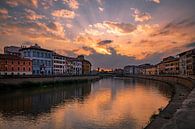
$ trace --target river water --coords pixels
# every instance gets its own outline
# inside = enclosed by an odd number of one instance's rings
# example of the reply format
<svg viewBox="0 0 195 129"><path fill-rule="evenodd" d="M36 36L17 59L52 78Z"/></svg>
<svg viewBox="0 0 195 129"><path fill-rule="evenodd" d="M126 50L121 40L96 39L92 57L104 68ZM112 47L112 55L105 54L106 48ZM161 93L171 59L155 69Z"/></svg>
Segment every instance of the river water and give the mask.
<svg viewBox="0 0 195 129"><path fill-rule="evenodd" d="M156 112L158 112L158 109L167 105L170 99L171 94L169 86L161 82L138 79L129 79L109 78L93 82L74 84L60 84L53 86L44 86L40 88L31 88L23 90L19 90L6 93L0 93L0 129L140 129L147 125L151 115Z"/></svg>

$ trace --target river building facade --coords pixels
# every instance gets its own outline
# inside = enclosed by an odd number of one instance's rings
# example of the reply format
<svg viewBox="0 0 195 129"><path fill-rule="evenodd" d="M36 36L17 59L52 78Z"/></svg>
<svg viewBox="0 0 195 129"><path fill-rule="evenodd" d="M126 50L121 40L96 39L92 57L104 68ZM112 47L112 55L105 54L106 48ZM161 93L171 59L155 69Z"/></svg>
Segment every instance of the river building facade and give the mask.
<svg viewBox="0 0 195 129"><path fill-rule="evenodd" d="M53 74L56 75L67 75L67 58L66 57L56 53L54 53L53 56Z"/></svg>
<svg viewBox="0 0 195 129"><path fill-rule="evenodd" d="M195 75L195 48L190 50L189 50L179 54L179 73L182 75Z"/></svg>
<svg viewBox="0 0 195 129"><path fill-rule="evenodd" d="M84 55L80 55L76 58L82 62L82 73L83 75L87 75L91 73L91 68L92 64L87 60L85 60Z"/></svg>
<svg viewBox="0 0 195 129"><path fill-rule="evenodd" d="M4 47L4 54L13 55L20 56L21 54L19 50L21 49L21 47L13 46L8 46Z"/></svg>
<svg viewBox="0 0 195 129"><path fill-rule="evenodd" d="M125 66L124 69L124 74L127 75L138 75L140 70L139 71L139 67L134 65L127 65L129 66Z"/></svg>
<svg viewBox="0 0 195 129"><path fill-rule="evenodd" d="M25 47L20 49L21 56L24 58L28 58L28 59L32 60L33 75L52 75L53 73L53 51L41 48L39 45L35 44L36 45L32 46L25 48Z"/></svg>
<svg viewBox="0 0 195 129"><path fill-rule="evenodd" d="M5 54L0 54L0 75L32 75L32 60L24 58L18 57L20 56Z"/></svg>

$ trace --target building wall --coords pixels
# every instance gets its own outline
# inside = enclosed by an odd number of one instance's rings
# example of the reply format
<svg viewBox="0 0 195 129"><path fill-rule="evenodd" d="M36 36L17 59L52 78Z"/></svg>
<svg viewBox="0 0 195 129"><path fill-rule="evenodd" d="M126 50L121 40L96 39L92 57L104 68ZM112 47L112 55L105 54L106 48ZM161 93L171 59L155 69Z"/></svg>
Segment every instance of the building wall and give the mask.
<svg viewBox="0 0 195 129"><path fill-rule="evenodd" d="M82 75L82 62L78 60L74 60L73 63L73 75Z"/></svg>
<svg viewBox="0 0 195 129"><path fill-rule="evenodd" d="M179 70L181 75L195 75L195 49L194 49L187 51L180 54L179 55L180 59L179 57Z"/></svg>
<svg viewBox="0 0 195 129"><path fill-rule="evenodd" d="M157 67L150 67L152 68L147 68L146 71L146 75L157 75Z"/></svg>
<svg viewBox="0 0 195 129"><path fill-rule="evenodd" d="M67 64L66 66L67 62L66 58L60 55L54 55L53 58L53 74L56 75L66 75L67 73Z"/></svg>
<svg viewBox="0 0 195 129"><path fill-rule="evenodd" d="M24 57L30 59L31 59L33 64L32 63L33 73L35 75L42 75L40 74L51 75L52 73L53 67L52 56L52 52L48 51L41 50L31 49L24 49L20 51L23 58Z"/></svg>
<svg viewBox="0 0 195 129"><path fill-rule="evenodd" d="M7 57L4 59L0 58L0 75L32 75L32 61L30 60L19 58L15 58L14 60L13 56L11 59Z"/></svg>
<svg viewBox="0 0 195 129"><path fill-rule="evenodd" d="M19 56L20 56L20 52L18 51L22 48L21 47L11 46L7 46L5 47L4 48L4 54L14 55Z"/></svg>
<svg viewBox="0 0 195 129"><path fill-rule="evenodd" d="M87 61L83 60L85 61L82 61L83 65L82 63L82 74L86 75L84 74L90 74L91 70L91 64Z"/></svg>
<svg viewBox="0 0 195 129"><path fill-rule="evenodd" d="M179 60L177 59L172 61L166 62L165 63L165 69L164 73L167 74L171 75L175 75L179 74Z"/></svg>
<svg viewBox="0 0 195 129"><path fill-rule="evenodd" d="M135 75L139 74L140 72L140 71L139 67L135 66L125 66L124 69L124 74Z"/></svg>

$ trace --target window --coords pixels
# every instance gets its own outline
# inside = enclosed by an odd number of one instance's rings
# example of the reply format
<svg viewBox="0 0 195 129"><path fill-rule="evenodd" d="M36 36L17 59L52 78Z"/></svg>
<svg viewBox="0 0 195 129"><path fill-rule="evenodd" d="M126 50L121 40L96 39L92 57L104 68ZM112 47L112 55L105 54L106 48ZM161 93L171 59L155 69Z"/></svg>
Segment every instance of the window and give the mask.
<svg viewBox="0 0 195 129"><path fill-rule="evenodd" d="M24 52L24 57L26 57L26 52Z"/></svg>
<svg viewBox="0 0 195 129"><path fill-rule="evenodd" d="M23 65L25 65L25 62L23 62Z"/></svg>
<svg viewBox="0 0 195 129"><path fill-rule="evenodd" d="M29 66L29 71L31 71L31 68Z"/></svg>
<svg viewBox="0 0 195 129"><path fill-rule="evenodd" d="M36 54L34 50L33 53L33 57L36 57Z"/></svg>
<svg viewBox="0 0 195 129"><path fill-rule="evenodd" d="M20 61L18 61L18 65L20 65Z"/></svg>
<svg viewBox="0 0 195 129"><path fill-rule="evenodd" d="M6 59L6 65L8 63Z"/></svg>
<svg viewBox="0 0 195 129"><path fill-rule="evenodd" d="M25 71L25 67L23 67L23 71Z"/></svg>
<svg viewBox="0 0 195 129"><path fill-rule="evenodd" d="M13 60L12 63L13 65Z"/></svg>
<svg viewBox="0 0 195 129"><path fill-rule="evenodd" d="M14 71L14 68L12 66L12 71Z"/></svg>
<svg viewBox="0 0 195 129"><path fill-rule="evenodd" d="M29 64L30 66L31 62L29 62Z"/></svg>
<svg viewBox="0 0 195 129"><path fill-rule="evenodd" d="M20 71L20 67L18 67L18 71Z"/></svg>
<svg viewBox="0 0 195 129"><path fill-rule="evenodd" d="M6 66L6 70L7 72L7 68Z"/></svg>
<svg viewBox="0 0 195 129"><path fill-rule="evenodd" d="M28 51L28 57L30 57L30 51Z"/></svg>

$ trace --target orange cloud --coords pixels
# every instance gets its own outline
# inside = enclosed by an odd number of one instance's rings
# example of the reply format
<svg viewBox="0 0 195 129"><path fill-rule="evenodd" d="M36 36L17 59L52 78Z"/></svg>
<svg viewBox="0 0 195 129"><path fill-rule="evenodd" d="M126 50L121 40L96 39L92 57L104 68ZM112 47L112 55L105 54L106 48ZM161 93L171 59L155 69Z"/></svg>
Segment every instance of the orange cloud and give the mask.
<svg viewBox="0 0 195 129"><path fill-rule="evenodd" d="M69 7L73 9L78 9L79 8L79 4L77 0L64 0L65 3L68 3Z"/></svg>
<svg viewBox="0 0 195 129"><path fill-rule="evenodd" d="M26 13L26 18L30 20L35 20L44 18L45 16L37 14L36 12L30 9L25 9L25 10L27 14Z"/></svg>
<svg viewBox="0 0 195 129"><path fill-rule="evenodd" d="M137 9L133 8L130 9L133 10L133 14L132 15L135 20L135 21L142 22L150 20L152 18L150 14L146 12L141 12Z"/></svg>
<svg viewBox="0 0 195 129"><path fill-rule="evenodd" d="M4 9L0 9L0 14L3 15L8 15L8 10L3 8Z"/></svg>
<svg viewBox="0 0 195 129"><path fill-rule="evenodd" d="M134 57L138 60L142 60L150 57L158 53L162 53L172 55L176 54L176 51L171 51L177 49L184 50L186 43L190 43L195 38L193 34L195 31L195 26L194 22L186 20L182 20L184 21L179 21L175 23L169 23L164 25L154 24L141 24L136 26L129 23L123 23L108 21L103 22L94 24L85 29L83 33L79 33L85 40L79 43L84 46L88 47L88 50L93 50L98 53L103 54L111 54L111 47L116 51L116 53L123 56ZM114 41L110 44L102 45L98 45L99 42L103 40L100 39L110 39Z"/></svg>
<svg viewBox="0 0 195 129"><path fill-rule="evenodd" d="M104 8L100 7L98 7L99 11L103 12L104 10Z"/></svg>
<svg viewBox="0 0 195 129"><path fill-rule="evenodd" d="M125 35L130 33L135 29L134 25L133 25L130 23L121 23L109 21L105 21L102 23L97 23L93 25L89 25L89 26L86 30L85 28L85 33L96 36L106 34L106 33L109 34L121 36L119 35Z"/></svg>
<svg viewBox="0 0 195 129"><path fill-rule="evenodd" d="M160 2L160 0L148 0L159 4Z"/></svg>
<svg viewBox="0 0 195 129"><path fill-rule="evenodd" d="M10 0L6 2L7 4L13 7L20 5L23 5L29 7L36 7L37 9L38 5L38 0L16 0L12 1Z"/></svg>
<svg viewBox="0 0 195 129"><path fill-rule="evenodd" d="M14 7L18 6L18 3L15 1L6 1L6 2L9 6Z"/></svg>
<svg viewBox="0 0 195 129"><path fill-rule="evenodd" d="M52 15L56 17L63 18L73 19L75 16L75 15L74 11L66 10L67 9L63 9L59 10L56 10L52 12Z"/></svg>

